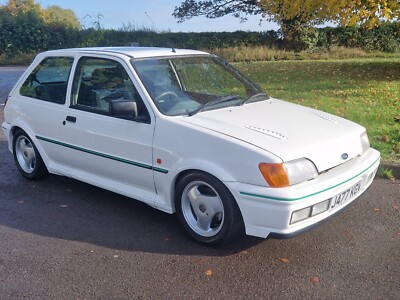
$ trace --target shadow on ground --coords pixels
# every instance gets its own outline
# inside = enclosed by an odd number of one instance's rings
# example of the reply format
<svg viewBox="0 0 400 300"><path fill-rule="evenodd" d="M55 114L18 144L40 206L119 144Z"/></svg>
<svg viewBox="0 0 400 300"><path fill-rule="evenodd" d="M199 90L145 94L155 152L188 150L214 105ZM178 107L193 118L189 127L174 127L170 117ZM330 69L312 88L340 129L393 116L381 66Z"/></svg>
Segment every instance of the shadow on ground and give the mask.
<svg viewBox="0 0 400 300"><path fill-rule="evenodd" d="M3 159L0 169L0 179L2 183L0 187L0 204L2 208L0 212L0 225L40 235L66 240L76 241L121 250L176 254L223 256L239 252L263 241L262 239L244 237L224 247L215 248L204 246L193 241L186 235L174 215L163 213L140 202L75 180L59 176L51 175L42 180L36 181L27 180L20 175L9 152L5 141L0 141L0 154Z"/></svg>

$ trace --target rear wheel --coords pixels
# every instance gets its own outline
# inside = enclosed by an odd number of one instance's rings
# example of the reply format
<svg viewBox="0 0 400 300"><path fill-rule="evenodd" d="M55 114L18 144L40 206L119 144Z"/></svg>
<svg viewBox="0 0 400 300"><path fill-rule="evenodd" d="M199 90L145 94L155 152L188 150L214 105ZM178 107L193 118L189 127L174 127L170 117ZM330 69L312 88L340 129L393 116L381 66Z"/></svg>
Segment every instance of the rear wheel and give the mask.
<svg viewBox="0 0 400 300"><path fill-rule="evenodd" d="M243 232L243 220L239 209L235 200L223 183L216 178L208 174L200 172L194 172L186 175L181 179L177 185L176 194L176 211L179 219L188 234L196 240L202 243L210 245L222 244L226 243Z"/></svg>
<svg viewBox="0 0 400 300"><path fill-rule="evenodd" d="M21 131L17 131L14 137L13 148L14 159L19 170L23 176L29 179L38 179L42 178L48 174L47 169L40 155L35 146L30 138L25 132Z"/></svg>

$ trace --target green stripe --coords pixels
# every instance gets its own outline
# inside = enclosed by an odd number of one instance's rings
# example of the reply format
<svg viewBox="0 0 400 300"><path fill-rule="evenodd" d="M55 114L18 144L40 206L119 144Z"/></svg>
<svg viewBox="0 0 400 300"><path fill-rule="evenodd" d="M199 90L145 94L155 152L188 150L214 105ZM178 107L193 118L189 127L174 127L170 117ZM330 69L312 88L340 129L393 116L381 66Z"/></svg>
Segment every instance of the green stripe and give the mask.
<svg viewBox="0 0 400 300"><path fill-rule="evenodd" d="M36 136L37 139L68 148L83 152L101 157L102 157L123 163L131 165L138 167L156 171L165 174L169 173L168 172L168 170L141 163L125 159L94 151L80 147L72 145L51 139L44 137L40 136Z"/></svg>
<svg viewBox="0 0 400 300"><path fill-rule="evenodd" d="M254 197L280 201L296 201L311 197L324 192L330 190L346 183L350 181L364 173L372 167L376 162L380 160L380 158L377 159L377 160L364 170L358 174L340 183L330 187L322 190L302 197L296 198L283 198L273 197L256 194L244 192L240 192L240 194Z"/></svg>

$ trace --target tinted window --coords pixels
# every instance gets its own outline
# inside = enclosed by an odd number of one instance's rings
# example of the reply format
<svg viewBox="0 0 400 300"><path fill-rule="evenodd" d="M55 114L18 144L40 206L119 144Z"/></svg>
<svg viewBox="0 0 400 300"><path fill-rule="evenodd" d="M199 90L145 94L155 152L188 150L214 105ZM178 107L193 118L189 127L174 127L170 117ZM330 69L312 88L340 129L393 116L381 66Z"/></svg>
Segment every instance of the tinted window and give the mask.
<svg viewBox="0 0 400 300"><path fill-rule="evenodd" d="M34 69L20 88L20 93L21 95L33 98L61 104L65 103L68 80L74 58L68 57L51 57L45 59Z"/></svg>

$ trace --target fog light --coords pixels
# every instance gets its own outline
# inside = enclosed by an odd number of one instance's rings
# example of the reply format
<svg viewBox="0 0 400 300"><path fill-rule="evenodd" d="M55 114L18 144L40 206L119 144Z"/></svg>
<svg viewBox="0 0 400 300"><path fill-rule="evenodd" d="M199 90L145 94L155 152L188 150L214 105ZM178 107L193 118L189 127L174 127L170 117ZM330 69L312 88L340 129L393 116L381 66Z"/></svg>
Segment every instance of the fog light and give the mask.
<svg viewBox="0 0 400 300"><path fill-rule="evenodd" d="M293 212L292 214L291 221L290 223L292 224L306 219L310 217L311 211L311 207L309 207Z"/></svg>
<svg viewBox="0 0 400 300"><path fill-rule="evenodd" d="M376 170L370 174L368 178L367 183L368 183L373 180L374 177L376 173Z"/></svg>
<svg viewBox="0 0 400 300"><path fill-rule="evenodd" d="M315 216L324 212L328 210L329 209L330 199L329 199L322 202L316 204L312 206L307 207L297 211L293 212L292 215L290 223L291 224L302 221L311 217Z"/></svg>
<svg viewBox="0 0 400 300"><path fill-rule="evenodd" d="M314 216L326 211L330 208L329 207L330 200L326 200L326 201L321 202L312 206L312 211L311 216Z"/></svg>

